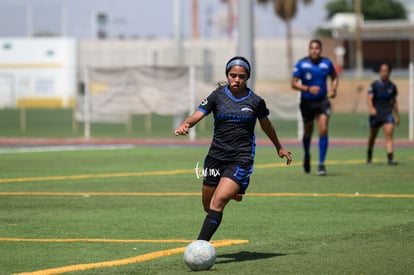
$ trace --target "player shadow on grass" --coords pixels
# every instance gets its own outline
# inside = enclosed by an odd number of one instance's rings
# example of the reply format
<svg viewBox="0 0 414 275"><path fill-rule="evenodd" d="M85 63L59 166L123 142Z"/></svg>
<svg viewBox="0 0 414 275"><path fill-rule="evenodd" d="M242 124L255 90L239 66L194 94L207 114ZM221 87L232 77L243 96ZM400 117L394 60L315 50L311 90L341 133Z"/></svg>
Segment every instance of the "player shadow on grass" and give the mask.
<svg viewBox="0 0 414 275"><path fill-rule="evenodd" d="M215 264L221 264L235 262L250 261L264 259L275 257L286 256L289 254L277 253L266 253L256 252L242 251L240 252L234 253L221 255L217 255L217 260Z"/></svg>

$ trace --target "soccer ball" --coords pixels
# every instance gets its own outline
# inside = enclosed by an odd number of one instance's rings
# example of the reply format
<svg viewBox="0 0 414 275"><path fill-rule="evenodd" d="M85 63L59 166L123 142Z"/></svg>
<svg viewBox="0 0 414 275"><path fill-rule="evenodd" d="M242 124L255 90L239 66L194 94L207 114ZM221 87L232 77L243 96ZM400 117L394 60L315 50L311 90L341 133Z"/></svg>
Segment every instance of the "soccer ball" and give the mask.
<svg viewBox="0 0 414 275"><path fill-rule="evenodd" d="M210 269L214 265L216 258L216 253L215 249L208 241L202 240L196 240L188 245L184 253L184 261L187 266L193 271L206 270Z"/></svg>

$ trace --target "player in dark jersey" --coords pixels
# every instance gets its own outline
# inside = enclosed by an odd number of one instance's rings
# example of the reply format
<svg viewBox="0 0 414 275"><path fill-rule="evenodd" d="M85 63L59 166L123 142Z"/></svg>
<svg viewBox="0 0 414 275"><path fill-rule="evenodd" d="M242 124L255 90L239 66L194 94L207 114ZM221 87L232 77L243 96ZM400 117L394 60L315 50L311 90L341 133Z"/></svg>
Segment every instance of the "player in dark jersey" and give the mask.
<svg viewBox="0 0 414 275"><path fill-rule="evenodd" d="M237 56L228 61L225 71L227 79L226 85L221 85L206 98L202 101L197 110L175 129L175 135L186 135L191 128L207 115L212 112L214 116L214 132L213 139L204 163L204 175L202 191L202 203L207 214L198 237L199 240L205 240L209 241L221 222L224 208L231 199L240 201L249 183L250 176L253 171L253 162L255 154L255 137L254 130L257 119L262 129L272 142L280 159L286 157L288 166L292 162L291 153L282 148L275 130L268 117L269 113L264 100L247 87L247 81L250 76L251 70L250 64L245 58Z"/></svg>
<svg viewBox="0 0 414 275"><path fill-rule="evenodd" d="M336 96L339 80L338 76L330 59L321 56L322 49L322 45L321 41L315 39L310 41L309 46L309 56L298 61L293 71L292 84L292 88L301 92L300 108L304 125L304 134L302 139L304 151L304 160L303 164L304 172L308 174L311 170L310 161L311 157L310 152L311 141L314 125L314 121L316 117L319 136L319 156L318 175L326 175L325 160L328 147L328 125L330 113L330 102L328 98L333 98ZM327 77L331 77L331 82L330 89L328 89L327 82Z"/></svg>
<svg viewBox="0 0 414 275"><path fill-rule="evenodd" d="M368 92L368 105L370 116L369 115L370 133L368 141L367 160L367 165L372 163L373 150L376 138L380 127L382 127L384 131L386 149L389 166L397 164L393 157L393 140L394 124L398 126L400 121L397 100L397 94L398 94L396 85L390 80L391 68L390 64L382 63L379 68L380 79L373 82Z"/></svg>

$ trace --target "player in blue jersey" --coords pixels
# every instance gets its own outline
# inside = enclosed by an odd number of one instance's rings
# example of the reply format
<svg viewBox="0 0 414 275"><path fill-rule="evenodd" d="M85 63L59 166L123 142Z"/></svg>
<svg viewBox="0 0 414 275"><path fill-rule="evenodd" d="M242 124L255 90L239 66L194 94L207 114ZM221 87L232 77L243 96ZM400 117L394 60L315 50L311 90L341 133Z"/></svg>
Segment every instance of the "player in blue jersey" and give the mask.
<svg viewBox="0 0 414 275"><path fill-rule="evenodd" d="M389 166L397 164L393 157L393 139L394 125L398 126L400 121L397 100L397 94L398 94L396 85L390 80L391 68L390 64L382 63L379 68L380 79L373 82L368 92L368 105L370 116L369 115L370 133L368 141L367 160L367 165L372 163L373 150L376 138L380 127L382 127L384 131L386 149Z"/></svg>
<svg viewBox="0 0 414 275"><path fill-rule="evenodd" d="M288 166L292 162L291 153L284 149L280 143L276 132L268 117L269 113L264 100L247 87L247 81L250 77L251 69L249 62L243 57L236 56L228 61L225 70L227 80L226 84L221 85L206 98L202 101L197 110L175 129L174 135L186 135L191 127L195 125L208 114L213 113L214 117L214 132L212 142L204 163L204 175L202 191L202 203L207 215L197 239L209 241L221 223L224 208L231 199L240 201L249 184L250 176L253 171L253 164L255 153L255 136L254 131L257 119L262 129L274 145L277 155L281 158L286 157Z"/></svg>
<svg viewBox="0 0 414 275"><path fill-rule="evenodd" d="M320 40L315 39L310 41L308 51L310 55L298 61L293 71L292 82L292 88L301 92L300 108L304 125L304 132L302 140L304 151L304 159L303 164L304 172L308 174L311 170L310 162L311 158L310 152L311 140L314 127L314 121L316 118L319 136L319 156L318 175L326 175L325 160L328 147L328 125L330 113L330 102L328 98L335 98L339 82L338 76L330 59L321 56L322 50L322 44ZM328 88L327 81L328 76L332 79Z"/></svg>

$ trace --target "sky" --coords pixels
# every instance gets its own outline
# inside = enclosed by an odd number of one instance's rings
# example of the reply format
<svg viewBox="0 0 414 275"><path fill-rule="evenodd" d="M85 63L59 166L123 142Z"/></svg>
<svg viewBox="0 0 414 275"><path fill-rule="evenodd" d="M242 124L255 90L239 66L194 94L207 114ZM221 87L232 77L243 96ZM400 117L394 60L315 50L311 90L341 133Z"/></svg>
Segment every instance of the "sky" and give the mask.
<svg viewBox="0 0 414 275"><path fill-rule="evenodd" d="M176 0L0 0L0 37L16 37L27 36L31 33L47 33L64 34L68 36L80 38L90 38L96 36L96 29L94 28L95 16L98 12L105 12L108 16L107 31L110 37L117 38L121 37L128 38L168 38L174 36L174 4ZM199 36L207 38L230 37L222 22L228 13L227 6L223 4L221 0L199 0ZM312 4L304 6L300 0L297 14L292 22L295 35L311 36L317 27L326 21L326 4L331 0L314 0ZM285 36L285 23L274 14L273 4L261 5L255 4L254 12L255 18L255 34L257 38L277 38ZM191 38L191 0L181 0L182 6L182 29L184 38Z"/></svg>

